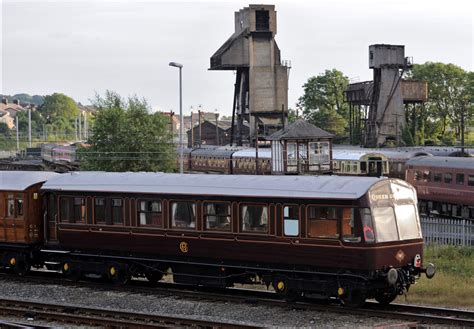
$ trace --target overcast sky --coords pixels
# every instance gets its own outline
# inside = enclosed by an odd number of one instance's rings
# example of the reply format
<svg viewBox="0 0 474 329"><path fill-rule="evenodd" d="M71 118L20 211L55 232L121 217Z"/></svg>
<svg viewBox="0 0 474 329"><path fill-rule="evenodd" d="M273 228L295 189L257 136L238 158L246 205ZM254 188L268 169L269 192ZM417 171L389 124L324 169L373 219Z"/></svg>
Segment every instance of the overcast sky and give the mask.
<svg viewBox="0 0 474 329"><path fill-rule="evenodd" d="M87 105L96 92L103 94L107 89L116 91L123 96L136 95L146 98L155 109L178 111L178 69L167 66L170 61L183 63L183 109L185 113L199 105L205 110L231 114L235 74L231 71L208 71L211 56L234 31L234 12L250 4L242 1L109 1L105 0L85 1L23 1L1 0L1 71L0 93L6 94L25 93L45 95L60 91ZM392 0L336 0L288 1L259 1L253 2L275 4L277 12L277 32L276 39L281 51L281 58L292 62L289 85L289 107L294 107L303 90L302 86L308 78L329 69L336 68L355 81L371 80L372 73L368 66L368 45L378 43L405 45L405 55L413 57L415 63L434 61L456 64L467 70L473 70L473 1L449 0Z"/></svg>

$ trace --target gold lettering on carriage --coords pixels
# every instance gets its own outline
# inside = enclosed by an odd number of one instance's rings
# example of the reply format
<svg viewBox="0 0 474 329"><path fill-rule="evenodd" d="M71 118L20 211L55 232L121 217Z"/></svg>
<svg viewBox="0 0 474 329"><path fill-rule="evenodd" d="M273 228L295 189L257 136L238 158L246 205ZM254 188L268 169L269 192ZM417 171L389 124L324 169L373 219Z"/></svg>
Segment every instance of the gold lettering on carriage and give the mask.
<svg viewBox="0 0 474 329"><path fill-rule="evenodd" d="M387 200L394 199L394 195L392 194L370 194L372 195L370 197L372 201Z"/></svg>

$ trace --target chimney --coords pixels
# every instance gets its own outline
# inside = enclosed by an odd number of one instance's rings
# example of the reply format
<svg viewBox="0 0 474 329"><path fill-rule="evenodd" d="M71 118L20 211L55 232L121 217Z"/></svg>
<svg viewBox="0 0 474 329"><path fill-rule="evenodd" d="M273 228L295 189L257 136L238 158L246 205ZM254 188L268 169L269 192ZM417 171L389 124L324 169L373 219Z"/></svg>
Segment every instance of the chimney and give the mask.
<svg viewBox="0 0 474 329"><path fill-rule="evenodd" d="M7 105L8 102L6 97L3 97L2 99L2 103L6 105Z"/></svg>
<svg viewBox="0 0 474 329"><path fill-rule="evenodd" d="M18 105L19 105L19 100L18 99L14 99L13 102L13 104Z"/></svg>

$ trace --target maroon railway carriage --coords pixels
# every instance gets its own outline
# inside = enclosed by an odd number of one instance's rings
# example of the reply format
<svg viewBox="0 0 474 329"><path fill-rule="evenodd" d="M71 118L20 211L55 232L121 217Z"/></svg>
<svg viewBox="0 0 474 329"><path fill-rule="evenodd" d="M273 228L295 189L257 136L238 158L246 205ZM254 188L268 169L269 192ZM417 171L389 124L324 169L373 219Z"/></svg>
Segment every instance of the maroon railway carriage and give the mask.
<svg viewBox="0 0 474 329"><path fill-rule="evenodd" d="M287 296L313 294L325 297L338 296L348 304L359 305L367 298L374 297L387 304L410 286L424 269L421 264L423 244L416 205L417 201L414 188L401 180L369 177L307 176L247 176L227 175L219 176L196 174L74 172L55 177L44 184L42 190L48 202L46 247L42 250L50 266L56 264L68 275L75 277L85 273L104 274L117 283L126 282L130 276L146 276L150 281L159 280L170 268L175 282L226 287L238 283L264 283L273 286L278 293ZM435 268L430 265L427 275L432 277Z"/></svg>
<svg viewBox="0 0 474 329"><path fill-rule="evenodd" d="M59 174L49 172L17 171L0 171L0 261L2 266L12 269L18 274L23 275L29 270L29 259L34 259L35 247L42 244L43 240L43 218L42 203L40 193L40 188L43 182Z"/></svg>
<svg viewBox="0 0 474 329"><path fill-rule="evenodd" d="M420 212L425 213L438 214L448 216L474 219L474 158L452 157L418 157L407 161L406 180L416 188L420 202L419 201Z"/></svg>

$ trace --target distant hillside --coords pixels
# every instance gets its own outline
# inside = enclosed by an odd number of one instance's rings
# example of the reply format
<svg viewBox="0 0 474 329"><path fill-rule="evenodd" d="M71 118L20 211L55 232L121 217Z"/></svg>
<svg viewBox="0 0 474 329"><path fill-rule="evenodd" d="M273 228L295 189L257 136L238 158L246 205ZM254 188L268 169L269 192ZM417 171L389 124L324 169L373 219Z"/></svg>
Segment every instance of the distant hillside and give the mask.
<svg viewBox="0 0 474 329"><path fill-rule="evenodd" d="M18 99L20 103L28 103L38 105L42 105L44 101L44 96L38 95L34 95L32 96L28 94L24 93L19 93L21 94L9 95L4 95L0 94L0 99L4 97L6 97L9 103L12 103L14 99Z"/></svg>

